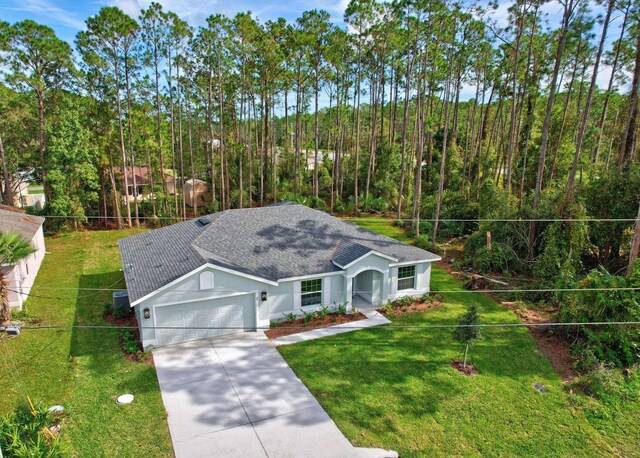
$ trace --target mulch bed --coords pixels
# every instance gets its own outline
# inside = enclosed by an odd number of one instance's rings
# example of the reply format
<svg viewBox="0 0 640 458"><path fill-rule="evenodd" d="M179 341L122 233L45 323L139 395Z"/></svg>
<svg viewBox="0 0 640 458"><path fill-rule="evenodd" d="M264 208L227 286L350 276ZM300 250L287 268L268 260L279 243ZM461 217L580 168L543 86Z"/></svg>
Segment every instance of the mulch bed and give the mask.
<svg viewBox="0 0 640 458"><path fill-rule="evenodd" d="M265 331L265 335L270 339L274 339L280 337L332 326L340 324L358 321L366 319L366 316L358 312L357 313L347 314L331 313L324 317L319 316L315 317L305 324L304 319L288 320L277 324L277 326Z"/></svg>
<svg viewBox="0 0 640 458"><path fill-rule="evenodd" d="M411 304L407 306L401 305L394 305L391 310L378 309L377 311L385 316L405 314L404 313L422 312L437 308L442 305L442 300L437 300L424 302L417 300Z"/></svg>
<svg viewBox="0 0 640 458"><path fill-rule="evenodd" d="M461 361L453 361L451 365L452 367L462 374L466 376L473 376L477 375L479 371L471 364L467 363L466 367L463 367L463 362Z"/></svg>
<svg viewBox="0 0 640 458"><path fill-rule="evenodd" d="M122 318L118 318L109 313L105 313L104 318L108 323L119 326L131 328L130 329L135 340L140 341L140 336L137 319L134 313L131 313L127 316ZM122 336L119 334L119 343L125 358L131 361L146 363L152 365L154 365L153 357L151 353L143 354L144 358L141 360L139 354L126 353L124 349L124 344ZM141 344L140 346L140 352L143 351Z"/></svg>

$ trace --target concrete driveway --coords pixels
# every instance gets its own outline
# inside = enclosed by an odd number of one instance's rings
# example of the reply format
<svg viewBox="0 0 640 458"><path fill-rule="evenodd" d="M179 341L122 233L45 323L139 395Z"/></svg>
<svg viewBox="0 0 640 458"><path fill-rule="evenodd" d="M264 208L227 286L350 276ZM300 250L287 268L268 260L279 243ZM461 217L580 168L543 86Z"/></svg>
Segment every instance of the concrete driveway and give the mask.
<svg viewBox="0 0 640 458"><path fill-rule="evenodd" d="M378 449L355 448L349 442L262 332L244 333L161 348L154 351L154 359L175 453L178 458L188 457L396 457L397 453Z"/></svg>

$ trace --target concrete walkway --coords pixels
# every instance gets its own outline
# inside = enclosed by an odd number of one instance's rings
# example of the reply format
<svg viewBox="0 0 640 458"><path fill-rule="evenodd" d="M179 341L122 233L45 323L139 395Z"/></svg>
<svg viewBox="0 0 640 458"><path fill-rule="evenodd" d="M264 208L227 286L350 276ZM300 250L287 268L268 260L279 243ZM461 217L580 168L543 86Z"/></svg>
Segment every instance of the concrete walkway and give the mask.
<svg viewBox="0 0 640 458"><path fill-rule="evenodd" d="M328 336L354 331L360 329L383 325L392 322L372 308L371 310L359 310L368 318L363 320L351 322L305 332L298 333L280 337L273 340L274 345L278 346L283 345L287 345L303 341L312 340Z"/></svg>
<svg viewBox="0 0 640 458"><path fill-rule="evenodd" d="M397 457L397 453L378 449L367 449L353 447L313 396L286 363L270 341L261 332L253 333L242 333L215 339L199 341L157 349L153 353L164 404L168 414L169 427L176 457L227 457L231 458L274 457Z"/></svg>

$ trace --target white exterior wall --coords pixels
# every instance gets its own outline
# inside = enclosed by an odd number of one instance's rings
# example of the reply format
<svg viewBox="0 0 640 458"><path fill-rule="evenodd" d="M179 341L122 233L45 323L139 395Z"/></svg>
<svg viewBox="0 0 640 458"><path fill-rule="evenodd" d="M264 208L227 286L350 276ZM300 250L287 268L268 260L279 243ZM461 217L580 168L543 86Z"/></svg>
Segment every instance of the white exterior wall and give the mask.
<svg viewBox="0 0 640 458"><path fill-rule="evenodd" d="M389 267L390 261L374 254L366 257L343 271L279 281L276 285L237 273L222 270L210 265L197 269L164 289L138 302L135 307L144 347L155 344L156 335L154 329L150 329L154 321L155 307L181 304L229 297L231 303L233 297L243 294L252 293L255 298L255 325L259 328L268 328L271 321L282 321L292 312L299 316L306 312L318 309L320 305L300 307L301 281L322 278L323 282L321 305L330 307L346 304L351 308L352 280L356 279L356 291L377 305L392 299L406 295L419 296L429 291L431 262L416 263L416 289L397 292L397 267ZM200 289L202 285L209 286L210 277L200 277L204 274L213 274L213 288ZM151 315L150 319L145 319L142 312L149 307ZM261 301L261 292L267 292L267 301Z"/></svg>
<svg viewBox="0 0 640 458"><path fill-rule="evenodd" d="M416 271L415 288L413 289L398 291L397 286L398 278L398 267L391 267L390 272L390 292L387 300L391 300L405 296L420 296L430 291L431 262L422 262L424 263L408 264L402 264L405 265L416 265Z"/></svg>
<svg viewBox="0 0 640 458"><path fill-rule="evenodd" d="M281 321L286 319L286 315L293 312L298 316L302 316L303 312L317 310L321 306L336 307L347 302L344 284L344 278L341 272L307 277L306 280L321 278L323 282L322 285L322 294L321 305L301 307L301 287L302 279L298 280L281 281L277 287L271 287L273 300L270 304L270 321Z"/></svg>
<svg viewBox="0 0 640 458"><path fill-rule="evenodd" d="M9 289L16 291L20 291L25 294L20 294L9 290L8 295L10 306L17 310L22 310L22 306L28 297L30 290L33 285L46 251L42 225L38 230L31 241L32 246L37 250L26 259L13 266L12 268L5 271Z"/></svg>

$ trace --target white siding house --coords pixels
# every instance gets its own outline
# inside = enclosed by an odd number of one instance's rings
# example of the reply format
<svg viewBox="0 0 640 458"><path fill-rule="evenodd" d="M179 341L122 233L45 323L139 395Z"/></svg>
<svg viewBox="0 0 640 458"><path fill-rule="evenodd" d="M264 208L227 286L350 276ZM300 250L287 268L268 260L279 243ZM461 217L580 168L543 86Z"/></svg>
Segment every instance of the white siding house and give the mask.
<svg viewBox="0 0 640 458"><path fill-rule="evenodd" d="M289 313L298 315L322 307L378 306L388 300L406 295L417 296L430 292L431 263L441 258L431 253L355 226L324 213L300 205L288 204L252 209L230 210L120 240L120 249L131 305L135 308L144 348L269 327L271 321L283 320Z"/></svg>
<svg viewBox="0 0 640 458"><path fill-rule="evenodd" d="M33 245L36 251L27 258L14 265L2 266L8 288L8 299L11 307L18 310L22 310L22 306L35 280L46 251L43 230L44 219L40 217L26 214L14 208L2 205L0 209L0 231L18 233Z"/></svg>

